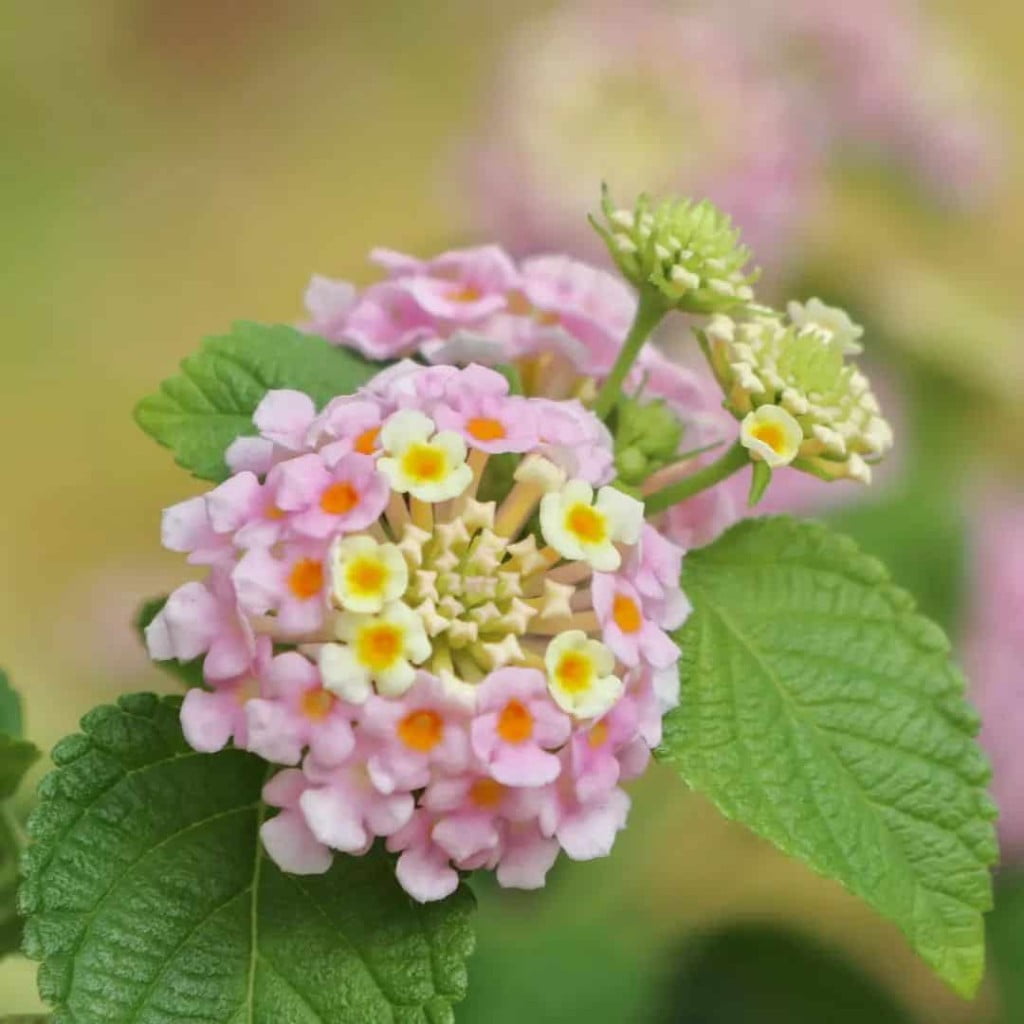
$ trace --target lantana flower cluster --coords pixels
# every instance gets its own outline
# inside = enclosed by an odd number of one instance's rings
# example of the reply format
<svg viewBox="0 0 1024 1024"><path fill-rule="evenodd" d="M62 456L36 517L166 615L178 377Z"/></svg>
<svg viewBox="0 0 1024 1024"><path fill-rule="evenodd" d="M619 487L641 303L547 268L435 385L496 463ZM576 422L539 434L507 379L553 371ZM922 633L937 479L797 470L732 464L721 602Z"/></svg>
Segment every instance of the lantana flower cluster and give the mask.
<svg viewBox="0 0 1024 1024"><path fill-rule="evenodd" d="M846 357L861 352L859 339L863 332L843 311L813 300L807 303L790 302L786 316L769 309L754 310L748 318L738 321L723 315L713 317L703 337L709 361L725 393L725 406L742 421L741 441L754 457L774 467L792 463L827 479L844 478L870 483L872 463L882 458L892 446L893 434L867 379Z"/></svg>
<svg viewBox="0 0 1024 1024"><path fill-rule="evenodd" d="M162 540L209 574L176 590L146 632L150 653L156 660L202 661L207 688L189 690L182 707L183 732L194 749L213 752L232 742L282 767L265 786L264 800L279 811L261 826L267 852L284 871L326 872L336 851L359 856L380 840L397 855L397 877L418 901L441 899L456 889L459 870L492 869L503 886L540 887L560 850L575 860L607 855L630 807L622 784L643 772L660 737L662 714L678 700L678 650L670 635L689 609L678 585L683 552L644 521L642 502L611 486L613 453L609 432L578 400L514 395L504 375L478 365L429 367L401 361L356 394L338 397L320 411L300 392L270 391L255 414L259 436L236 444L229 454L234 475L216 488L165 512ZM496 252L477 253L471 283L459 282L459 294L439 266L436 287L418 277L414 295L386 283L358 318L367 350L390 355L425 342L423 304L453 323L543 316L547 304ZM507 310L512 290L530 296L531 314ZM580 322L612 332L599 311L579 311ZM410 268L394 257L399 276Z"/></svg>

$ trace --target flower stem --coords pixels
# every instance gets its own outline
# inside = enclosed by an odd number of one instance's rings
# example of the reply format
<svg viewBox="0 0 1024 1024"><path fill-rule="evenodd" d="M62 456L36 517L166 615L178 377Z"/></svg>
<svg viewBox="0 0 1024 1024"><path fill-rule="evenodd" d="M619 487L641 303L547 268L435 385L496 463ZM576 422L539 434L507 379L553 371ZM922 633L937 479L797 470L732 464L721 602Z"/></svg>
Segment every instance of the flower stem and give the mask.
<svg viewBox="0 0 1024 1024"><path fill-rule="evenodd" d="M646 516L652 516L715 485L741 469L749 463L749 451L737 441L716 461L681 480L662 489L647 497L645 502Z"/></svg>
<svg viewBox="0 0 1024 1024"><path fill-rule="evenodd" d="M606 419L616 402L626 377L636 359L643 344L667 312L664 303L659 294L654 289L646 288L640 290L638 303L634 319L622 347L608 376L603 383L593 406L593 410L600 419Z"/></svg>

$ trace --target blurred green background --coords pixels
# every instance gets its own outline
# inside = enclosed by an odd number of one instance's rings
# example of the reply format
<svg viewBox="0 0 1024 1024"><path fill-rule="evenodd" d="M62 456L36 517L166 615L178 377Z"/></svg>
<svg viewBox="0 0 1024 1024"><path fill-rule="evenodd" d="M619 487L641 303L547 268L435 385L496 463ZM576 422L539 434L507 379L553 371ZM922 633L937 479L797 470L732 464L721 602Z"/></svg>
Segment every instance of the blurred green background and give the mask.
<svg viewBox="0 0 1024 1024"><path fill-rule="evenodd" d="M451 182L459 148L472 138L489 77L512 30L547 5L387 0L361 4L323 0L58 0L50 5L10 0L0 29L3 75L2 291L6 320L0 364L2 450L0 659L26 697L29 733L48 747L92 706L126 690L170 688L136 645L129 623L137 604L181 581L180 558L159 549L159 511L195 486L132 425L131 408L199 342L237 318L294 322L312 271L367 281L366 250L379 243L423 255L477 236ZM560 864L544 894L500 893L483 884L470 997L459 1015L467 1023L824 1021L1017 1022L1024 1020L1024 897L1004 871L995 967L976 1004L962 1003L931 978L893 929L852 898L728 822L661 769L636 786L634 816L611 858L591 864ZM998 108L1006 177L993 201L965 214L930 210L883 175L833 172L824 205L802 240L801 278L851 306L876 332L879 357L905 389L905 483L833 515L868 547L893 561L896 575L956 633L964 597L964 512L976 477L1020 480L1024 235L1024 6L1001 1L937 0L927 6L972 57ZM33 966L15 958L0 963L0 1012L37 1009Z"/></svg>

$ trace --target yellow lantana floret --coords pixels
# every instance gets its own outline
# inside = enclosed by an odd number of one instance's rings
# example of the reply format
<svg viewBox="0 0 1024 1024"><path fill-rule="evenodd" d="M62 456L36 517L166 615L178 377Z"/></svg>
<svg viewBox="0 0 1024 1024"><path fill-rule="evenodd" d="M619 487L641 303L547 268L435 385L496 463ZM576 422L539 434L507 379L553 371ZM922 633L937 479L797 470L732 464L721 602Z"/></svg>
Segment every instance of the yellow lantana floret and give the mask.
<svg viewBox="0 0 1024 1024"><path fill-rule="evenodd" d="M431 646L420 617L402 602L387 603L378 615L345 612L338 616L335 627L337 635L345 644L327 644L321 649L320 666L325 688L354 703L362 703L370 694L374 682L378 692L386 696L400 696L412 686L416 675L415 666L425 661L431 654Z"/></svg>
<svg viewBox="0 0 1024 1024"><path fill-rule="evenodd" d="M762 405L746 415L741 424L740 441L751 453L752 458L763 461L770 467L774 468L790 464L796 457L803 439L803 430L794 417L784 409L775 405Z"/></svg>
<svg viewBox="0 0 1024 1024"><path fill-rule="evenodd" d="M575 479L567 482L560 490L543 495L540 506L541 528L545 541L564 558L588 562L597 571L614 572L622 562L616 543L634 544L638 542L644 515L642 503L612 487L601 487L595 503L593 487L583 481Z"/></svg>
<svg viewBox="0 0 1024 1024"><path fill-rule="evenodd" d="M396 492L407 493L423 502L436 503L456 497L466 490L472 479L472 472L466 461L467 451L463 437L452 431L438 431L435 422L417 410L402 410L389 417L381 430L380 441L386 454L377 464Z"/></svg>
<svg viewBox="0 0 1024 1024"><path fill-rule="evenodd" d="M621 696L624 688L623 681L613 674L615 659L613 654L604 644L590 638L582 630L569 630L554 637L548 646L544 659L548 677L548 687L554 701L566 712L580 718L596 718L613 706Z"/></svg>
<svg viewBox="0 0 1024 1024"><path fill-rule="evenodd" d="M330 559L331 581L331 597L338 607L355 613L378 613L386 604L401 599L407 588L409 579L408 565L397 545L390 543L379 543L367 535L356 535L340 539L332 549Z"/></svg>

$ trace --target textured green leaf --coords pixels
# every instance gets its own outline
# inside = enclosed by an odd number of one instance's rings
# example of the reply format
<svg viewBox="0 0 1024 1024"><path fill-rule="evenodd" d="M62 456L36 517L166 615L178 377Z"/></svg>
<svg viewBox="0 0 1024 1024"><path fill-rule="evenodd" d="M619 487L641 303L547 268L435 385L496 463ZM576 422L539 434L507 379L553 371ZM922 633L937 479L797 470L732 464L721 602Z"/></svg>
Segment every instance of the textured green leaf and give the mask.
<svg viewBox="0 0 1024 1024"><path fill-rule="evenodd" d="M257 831L266 811L259 797L268 769L260 759L235 749L208 756L191 751L180 736L177 699L138 695L92 712L82 721L83 733L65 739L52 752L57 769L44 780L28 829L34 841L26 853L22 905L27 919L25 951L40 961L40 993L55 1007L54 1024L393 1024L452 1022L452 1004L465 994L465 961L473 942L468 919L474 900L465 888L443 904L416 905L398 887L390 858L377 850L362 858L338 857L330 873L312 878L282 874L262 853Z"/></svg>
<svg viewBox="0 0 1024 1024"><path fill-rule="evenodd" d="M678 637L682 650L682 705L667 717L661 757L674 765L689 784L709 795L727 816L739 820L824 875L836 879L898 925L922 957L958 992L972 994L982 976L984 956L982 913L992 905L989 866L995 859L994 808L985 791L990 769L974 741L978 719L965 701L963 677L949 662L949 646L940 629L915 613L911 597L891 584L882 565L821 525L778 518L744 521L713 544L687 556L682 583L695 609Z"/></svg>
<svg viewBox="0 0 1024 1024"><path fill-rule="evenodd" d="M0 668L0 734L21 738L23 731L23 721L21 701L20 696L10 684L7 674Z"/></svg>
<svg viewBox="0 0 1024 1024"><path fill-rule="evenodd" d="M153 662L156 666L176 679L187 688L204 687L203 663L206 656L201 656L184 663L175 659ZM145 647L145 630L166 604L167 596L162 596L145 601L136 616L135 626L141 641Z"/></svg>
<svg viewBox="0 0 1024 1024"><path fill-rule="evenodd" d="M295 389L307 394L321 407L334 396L354 392L382 368L353 352L285 325L264 325L239 321L228 335L207 339L199 352L183 360L180 375L164 381L158 393L141 400L135 412L137 423L158 442L173 450L178 463L202 479L221 481L228 473L224 457L228 446L239 437L256 433L251 416L269 389Z"/></svg>

